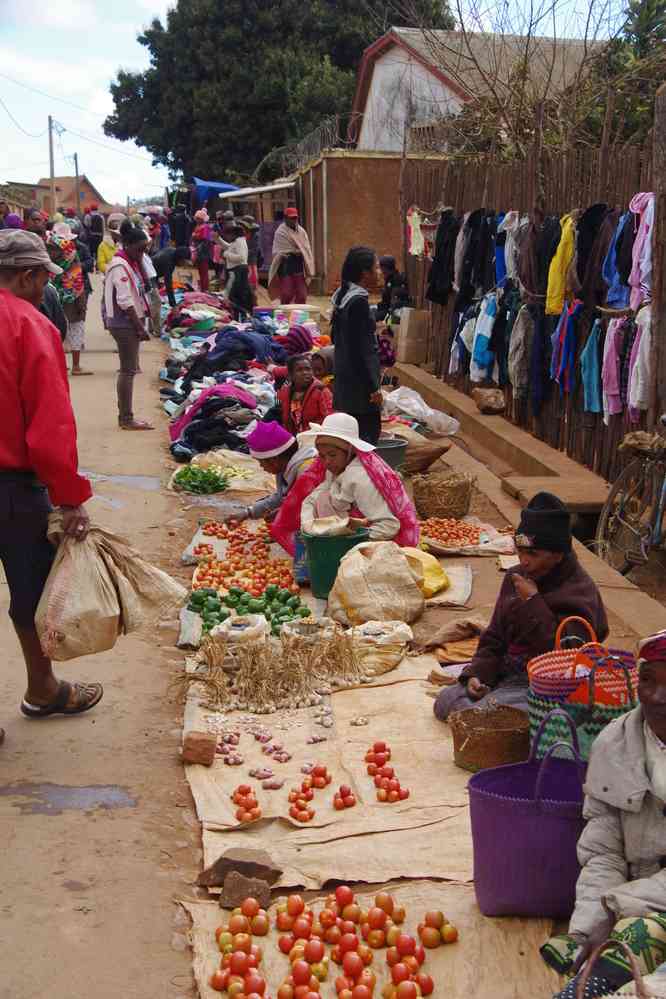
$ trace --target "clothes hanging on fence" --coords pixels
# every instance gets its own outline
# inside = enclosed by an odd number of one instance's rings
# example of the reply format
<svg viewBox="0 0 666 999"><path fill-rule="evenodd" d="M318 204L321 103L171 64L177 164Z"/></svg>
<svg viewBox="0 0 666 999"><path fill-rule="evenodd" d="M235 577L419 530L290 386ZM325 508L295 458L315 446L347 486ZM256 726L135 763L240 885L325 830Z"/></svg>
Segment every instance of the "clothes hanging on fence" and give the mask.
<svg viewBox="0 0 666 999"><path fill-rule="evenodd" d="M515 284L518 278L518 246L516 240L516 234L522 222L526 223L527 219L521 219L518 211L508 211L499 223L497 229L498 237L504 233L504 262L507 280L511 281Z"/></svg>
<svg viewBox="0 0 666 999"><path fill-rule="evenodd" d="M541 306L530 306L534 322L534 333L530 358L530 373L529 377L530 393L530 402L533 414L538 416L550 392L551 383L550 376L550 338L552 334L551 327L556 325L555 317L546 317L544 310Z"/></svg>
<svg viewBox="0 0 666 999"><path fill-rule="evenodd" d="M424 256L425 246L425 242L421 227L423 222L423 218L418 210L414 207L407 215L408 251L412 256Z"/></svg>
<svg viewBox="0 0 666 999"><path fill-rule="evenodd" d="M551 378L559 384L561 392L569 393L571 389L577 343L577 322L583 310L583 303L575 299L571 304L566 303L559 323L552 340L553 350L551 365Z"/></svg>
<svg viewBox="0 0 666 999"><path fill-rule="evenodd" d="M572 274L571 283L573 293L591 309L606 302L607 290L602 273L603 264L619 220L619 212L613 209L608 211L605 206L598 206L598 214L593 216L589 229L589 236L592 240L589 251L585 245L583 249L584 257L576 256L576 273Z"/></svg>
<svg viewBox="0 0 666 999"><path fill-rule="evenodd" d="M500 300L498 298L498 308L488 348L495 356L497 367L497 380L500 387L504 387L508 379L507 360L510 337L518 312L521 306L520 293L510 280L508 281Z"/></svg>
<svg viewBox="0 0 666 999"><path fill-rule="evenodd" d="M613 308L624 308L629 305L630 291L627 281L623 282L620 272L620 266L618 252L618 247L624 237L625 227L631 227L633 219L632 213L628 211L621 215L607 253L603 263L602 272L603 279L608 287L606 298L606 304Z"/></svg>
<svg viewBox="0 0 666 999"><path fill-rule="evenodd" d="M495 250L496 218L494 213L479 209L470 214L464 227L467 231L464 238L464 252L461 266L458 296L456 302L456 311L463 311L473 300L477 299L494 287L495 268L494 255Z"/></svg>
<svg viewBox="0 0 666 999"><path fill-rule="evenodd" d="M636 234L632 251L632 267L628 282L631 288L630 301L631 307L636 310L642 302L651 299L652 281L652 233L654 222L655 197L652 192L636 194L630 203L630 210L640 217L636 227Z"/></svg>
<svg viewBox="0 0 666 999"><path fill-rule="evenodd" d="M511 334L509 345L507 366L509 380L513 388L514 398L523 397L527 395L529 383L530 359L532 342L534 334L534 321L528 305L523 305L517 315Z"/></svg>
<svg viewBox="0 0 666 999"><path fill-rule="evenodd" d="M631 371L633 349L638 333L638 328L633 320L631 319L624 323L624 337L620 352L620 395L623 408L628 405L629 393L629 387Z"/></svg>
<svg viewBox="0 0 666 999"><path fill-rule="evenodd" d="M480 312L475 325L474 336L470 366L470 379L475 382L481 382L492 377L495 360L495 355L489 348L490 341L494 324L497 314L497 292L491 292L482 299Z"/></svg>
<svg viewBox="0 0 666 999"><path fill-rule="evenodd" d="M576 220L578 213L574 212L563 216L560 220L561 235L557 248L549 266L546 299L546 314L559 316L561 314L568 291L568 277L575 250L576 226Z"/></svg>
<svg viewBox="0 0 666 999"><path fill-rule="evenodd" d="M545 301L550 264L559 243L561 234L560 221L557 217L547 216L541 225L537 225L534 221L530 221L525 225L523 237L519 236L520 244L518 266L520 283L522 287L525 300L537 304Z"/></svg>
<svg viewBox="0 0 666 999"><path fill-rule="evenodd" d="M629 400L630 414L634 422L638 421L641 411L648 410L650 403L650 396L652 353L651 321L652 315L651 305L645 305L638 311L635 321L638 331L634 362L630 375L629 394Z"/></svg>
<svg viewBox="0 0 666 999"><path fill-rule="evenodd" d="M442 213L437 231L435 243L435 251L430 270L426 299L436 304L446 305L454 283L454 265L455 251L460 225L460 221L455 215L452 209L445 209Z"/></svg>
<svg viewBox="0 0 666 999"><path fill-rule="evenodd" d="M466 211L463 216L460 228L456 239L454 253L454 282L453 287L456 292L460 290L462 275L462 270L463 262L469 237L469 229L467 225L468 220L471 213Z"/></svg>
<svg viewBox="0 0 666 999"><path fill-rule="evenodd" d="M610 416L622 412L622 404L620 390L620 346L623 341L623 334L622 329L625 321L621 319L613 319L608 325L604 347L602 366L602 379L604 423L608 425Z"/></svg>
<svg viewBox="0 0 666 999"><path fill-rule="evenodd" d="M601 322L597 319L594 323L580 357L581 372L584 396L584 411L596 414L602 412L601 380L600 345L602 333Z"/></svg>

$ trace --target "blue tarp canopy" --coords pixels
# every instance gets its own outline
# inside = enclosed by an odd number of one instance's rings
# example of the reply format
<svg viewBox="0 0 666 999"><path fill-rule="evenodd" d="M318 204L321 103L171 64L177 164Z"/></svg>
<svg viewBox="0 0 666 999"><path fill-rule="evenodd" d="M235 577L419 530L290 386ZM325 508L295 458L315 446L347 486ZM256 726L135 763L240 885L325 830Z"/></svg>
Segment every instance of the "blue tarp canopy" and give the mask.
<svg viewBox="0 0 666 999"><path fill-rule="evenodd" d="M195 185L197 204L201 205L209 199L223 193L230 192L238 190L238 186L226 183L204 180L196 177L192 177Z"/></svg>

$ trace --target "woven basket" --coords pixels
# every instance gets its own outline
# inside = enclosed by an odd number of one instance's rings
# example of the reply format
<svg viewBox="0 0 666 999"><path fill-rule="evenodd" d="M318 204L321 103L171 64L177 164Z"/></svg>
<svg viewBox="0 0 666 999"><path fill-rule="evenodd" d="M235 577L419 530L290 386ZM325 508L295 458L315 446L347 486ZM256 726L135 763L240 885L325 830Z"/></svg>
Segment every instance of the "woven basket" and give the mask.
<svg viewBox="0 0 666 999"><path fill-rule="evenodd" d="M452 518L461 519L469 513L473 489L476 479L468 474L453 471L444 473L434 473L427 475L415 475L412 479L415 506L421 519L436 518Z"/></svg>
<svg viewBox="0 0 666 999"><path fill-rule="evenodd" d="M528 715L523 711L506 705L498 705L485 709L471 708L452 714L448 719L452 731L454 747L454 761L458 767L474 773L478 771L507 764L523 762L528 759L530 747Z"/></svg>

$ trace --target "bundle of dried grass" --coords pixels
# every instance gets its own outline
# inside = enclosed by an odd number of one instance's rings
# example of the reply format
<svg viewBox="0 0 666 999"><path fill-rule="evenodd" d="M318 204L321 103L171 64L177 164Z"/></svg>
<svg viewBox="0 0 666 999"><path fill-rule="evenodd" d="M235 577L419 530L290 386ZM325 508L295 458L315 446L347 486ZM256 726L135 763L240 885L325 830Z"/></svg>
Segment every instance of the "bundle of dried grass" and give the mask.
<svg viewBox="0 0 666 999"><path fill-rule="evenodd" d="M221 666L203 663L198 660L188 659L185 663L185 669L174 678L169 685L169 693L184 701L189 693L191 687L196 686L203 692L203 705L215 711L232 709L234 705L232 700L229 680Z"/></svg>

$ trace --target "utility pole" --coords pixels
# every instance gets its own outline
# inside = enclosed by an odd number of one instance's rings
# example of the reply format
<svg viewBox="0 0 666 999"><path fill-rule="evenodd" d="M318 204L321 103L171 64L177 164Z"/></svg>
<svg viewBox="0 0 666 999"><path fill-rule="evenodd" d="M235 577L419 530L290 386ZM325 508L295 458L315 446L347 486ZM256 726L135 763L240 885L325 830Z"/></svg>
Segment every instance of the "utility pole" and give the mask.
<svg viewBox="0 0 666 999"><path fill-rule="evenodd" d="M76 213L77 218L79 218L81 214L80 185L78 162L78 154L74 152L75 180Z"/></svg>
<svg viewBox="0 0 666 999"><path fill-rule="evenodd" d="M56 210L56 196L55 185L54 162L53 139L53 120L51 115L48 115L48 122L49 150L50 174L51 212L52 216Z"/></svg>

